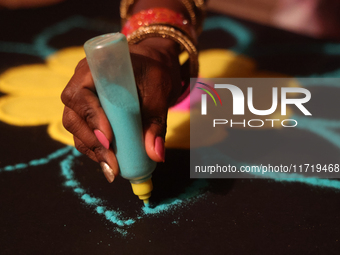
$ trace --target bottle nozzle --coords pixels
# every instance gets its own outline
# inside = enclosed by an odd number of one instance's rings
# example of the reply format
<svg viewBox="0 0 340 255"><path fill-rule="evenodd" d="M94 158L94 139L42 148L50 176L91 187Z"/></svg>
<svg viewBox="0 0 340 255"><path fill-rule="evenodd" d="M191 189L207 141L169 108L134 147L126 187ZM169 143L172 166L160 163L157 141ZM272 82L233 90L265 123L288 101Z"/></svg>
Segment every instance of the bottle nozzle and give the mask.
<svg viewBox="0 0 340 255"><path fill-rule="evenodd" d="M134 194L138 196L139 198L139 199L143 200L145 206L146 204L146 207L149 203L149 199L151 195L151 192L153 188L151 178L146 181L141 183L131 183L131 184Z"/></svg>
<svg viewBox="0 0 340 255"><path fill-rule="evenodd" d="M143 202L144 202L144 206L149 207L149 199L144 199Z"/></svg>

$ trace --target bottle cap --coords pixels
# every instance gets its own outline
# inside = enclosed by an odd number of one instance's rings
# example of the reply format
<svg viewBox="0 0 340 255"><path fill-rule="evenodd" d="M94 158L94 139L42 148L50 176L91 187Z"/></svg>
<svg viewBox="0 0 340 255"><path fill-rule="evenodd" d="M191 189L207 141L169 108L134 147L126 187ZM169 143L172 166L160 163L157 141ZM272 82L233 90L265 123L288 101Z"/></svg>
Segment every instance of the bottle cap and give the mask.
<svg viewBox="0 0 340 255"><path fill-rule="evenodd" d="M131 183L132 189L134 194L138 196L139 198L140 199L144 201L144 204L148 204L148 200L151 195L151 191L153 190L153 186L151 178L150 178L144 182L140 183Z"/></svg>

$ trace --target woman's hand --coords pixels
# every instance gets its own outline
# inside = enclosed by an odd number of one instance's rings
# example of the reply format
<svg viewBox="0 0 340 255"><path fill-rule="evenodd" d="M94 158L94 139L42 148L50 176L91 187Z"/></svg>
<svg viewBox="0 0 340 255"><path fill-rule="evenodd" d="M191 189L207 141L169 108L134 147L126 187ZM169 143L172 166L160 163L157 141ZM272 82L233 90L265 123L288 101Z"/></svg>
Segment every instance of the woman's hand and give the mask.
<svg viewBox="0 0 340 255"><path fill-rule="evenodd" d="M179 45L169 39L157 38L150 38L144 40L138 44L130 46L131 58L135 76L137 88L139 94L146 151L149 157L156 162L163 162L165 154L164 141L166 130L167 112L169 107L175 104L180 95L182 90L180 70L180 65L178 59L179 49ZM63 124L66 129L73 134L76 148L82 153L86 155L93 160L100 163L104 173L109 182L112 182L119 171L118 163L110 145L113 138L113 134L108 120L100 104L86 59L82 59L79 63L76 68L73 76L62 93L61 98L65 106L63 117Z"/></svg>

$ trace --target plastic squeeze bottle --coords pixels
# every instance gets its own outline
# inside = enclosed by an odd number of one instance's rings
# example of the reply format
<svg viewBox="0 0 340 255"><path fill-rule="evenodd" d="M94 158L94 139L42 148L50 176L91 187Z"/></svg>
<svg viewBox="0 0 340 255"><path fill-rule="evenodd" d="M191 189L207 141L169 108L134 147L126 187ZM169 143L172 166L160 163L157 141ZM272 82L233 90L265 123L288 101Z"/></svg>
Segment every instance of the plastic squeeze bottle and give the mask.
<svg viewBox="0 0 340 255"><path fill-rule="evenodd" d="M118 33L112 33L96 37L87 41L84 45L87 60L92 74L99 99L112 128L114 135L112 146L118 161L121 176L131 182L133 191L147 206L153 188L151 178L152 173L156 167L156 163L149 158L146 152L144 142L139 102L135 80L132 67L128 45L125 35Z"/></svg>

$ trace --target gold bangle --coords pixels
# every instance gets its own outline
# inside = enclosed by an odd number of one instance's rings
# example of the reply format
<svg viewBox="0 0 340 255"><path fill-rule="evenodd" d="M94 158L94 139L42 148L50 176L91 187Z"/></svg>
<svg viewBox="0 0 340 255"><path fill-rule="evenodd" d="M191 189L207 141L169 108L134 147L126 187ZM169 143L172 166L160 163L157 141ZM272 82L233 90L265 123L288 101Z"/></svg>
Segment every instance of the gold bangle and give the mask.
<svg viewBox="0 0 340 255"><path fill-rule="evenodd" d="M134 4L134 0L121 0L120 5L120 16L122 20L122 24L124 24L127 19L129 18L129 11L130 7Z"/></svg>
<svg viewBox="0 0 340 255"><path fill-rule="evenodd" d="M202 0L180 0L180 2L184 5L186 9L189 14L191 20L191 24L195 27L196 33L198 36L202 31L203 21L205 17L205 8L204 1Z"/></svg>
<svg viewBox="0 0 340 255"><path fill-rule="evenodd" d="M197 8L204 10L205 9L204 5L205 6L204 0L193 0L193 1L195 4Z"/></svg>
<svg viewBox="0 0 340 255"><path fill-rule="evenodd" d="M190 77L198 77L198 55L197 50L195 46L188 37L178 30L171 26L164 25L160 25L156 24L157 25L151 25L138 28L138 29L126 37L129 44L135 44L147 38L153 37L157 37L168 38L173 40L181 45L187 51L189 55L190 67Z"/></svg>
<svg viewBox="0 0 340 255"><path fill-rule="evenodd" d="M180 0L180 1L185 7L189 14L191 20L191 24L196 27L196 14L194 9L195 7L195 3L190 0Z"/></svg>
<svg viewBox="0 0 340 255"><path fill-rule="evenodd" d="M196 16L196 32L198 36L202 31L203 26L203 22L205 18L206 11L205 4L204 0L192 0L196 8L196 12L195 10Z"/></svg>

